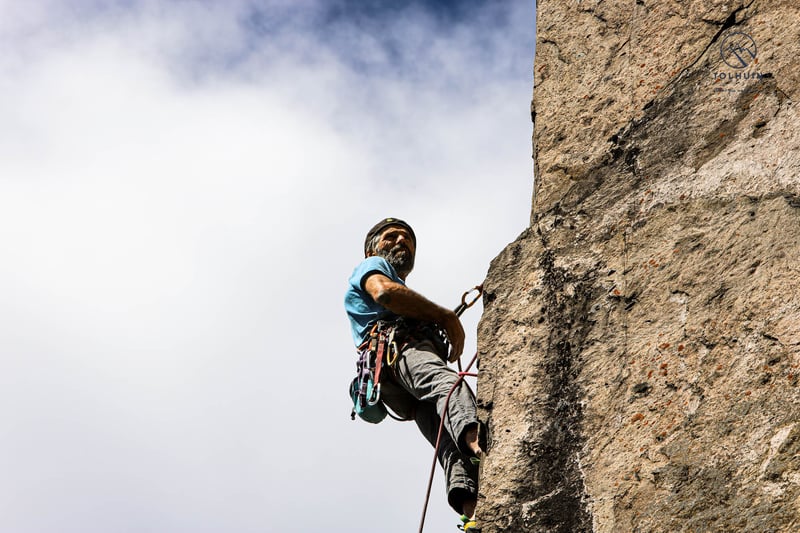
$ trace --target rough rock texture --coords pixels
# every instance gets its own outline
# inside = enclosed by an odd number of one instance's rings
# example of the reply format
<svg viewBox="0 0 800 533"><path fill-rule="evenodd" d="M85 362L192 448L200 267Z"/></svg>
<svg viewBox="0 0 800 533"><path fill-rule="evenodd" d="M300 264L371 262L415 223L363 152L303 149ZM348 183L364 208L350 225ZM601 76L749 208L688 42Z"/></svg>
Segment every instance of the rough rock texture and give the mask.
<svg viewBox="0 0 800 533"><path fill-rule="evenodd" d="M537 4L537 40L533 112L536 179L531 226L493 261L485 286L485 311L479 328L480 376L478 390L480 415L488 427L488 448L483 461L479 513L485 532L800 531L800 119L795 101L800 85L800 6L793 0L751 1L693 0L540 0Z"/></svg>

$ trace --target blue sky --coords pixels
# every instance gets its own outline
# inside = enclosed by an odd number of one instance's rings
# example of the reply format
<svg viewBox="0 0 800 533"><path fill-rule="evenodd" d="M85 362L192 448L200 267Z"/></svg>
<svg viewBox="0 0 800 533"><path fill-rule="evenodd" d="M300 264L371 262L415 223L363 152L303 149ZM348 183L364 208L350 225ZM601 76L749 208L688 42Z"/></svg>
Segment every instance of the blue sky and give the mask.
<svg viewBox="0 0 800 533"><path fill-rule="evenodd" d="M418 258L408 284L442 305L456 306L462 292L483 280L491 260L528 225L533 178L530 145L534 12L532 2L402 2L323 2L314 0L85 2L0 0L0 247L0 363L0 421L5 429L0 445L0 530L20 533L346 531L416 531L432 451L413 426L388 421L376 427L350 420L346 389L356 367L342 304L346 280L360 258L364 233L378 218L395 215L411 222L418 237ZM437 472L426 531L451 530L455 524ZM474 351L478 307L465 316L469 350Z"/></svg>

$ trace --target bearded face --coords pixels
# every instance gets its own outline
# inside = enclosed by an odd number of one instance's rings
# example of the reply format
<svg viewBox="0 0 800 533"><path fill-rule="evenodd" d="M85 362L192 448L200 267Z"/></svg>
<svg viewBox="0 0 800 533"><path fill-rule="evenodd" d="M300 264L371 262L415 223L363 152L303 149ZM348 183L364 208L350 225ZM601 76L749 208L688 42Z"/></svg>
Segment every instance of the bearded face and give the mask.
<svg viewBox="0 0 800 533"><path fill-rule="evenodd" d="M414 260L415 254L414 243L407 231L403 228L394 227L386 230L380 236L376 237L376 241L373 248L374 254L385 258L390 265L396 270L399 275L404 276L411 272L414 266Z"/></svg>
<svg viewBox="0 0 800 533"><path fill-rule="evenodd" d="M410 273L414 266L414 255L406 245L402 244L397 244L389 248L379 249L378 254L386 259L389 264L400 274L406 273L404 274Z"/></svg>

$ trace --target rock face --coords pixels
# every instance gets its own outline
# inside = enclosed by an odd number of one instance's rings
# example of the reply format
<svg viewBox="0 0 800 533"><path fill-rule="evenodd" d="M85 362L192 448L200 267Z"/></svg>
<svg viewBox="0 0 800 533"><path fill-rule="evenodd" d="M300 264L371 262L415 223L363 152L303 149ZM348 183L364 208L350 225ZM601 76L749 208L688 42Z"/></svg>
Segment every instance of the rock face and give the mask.
<svg viewBox="0 0 800 533"><path fill-rule="evenodd" d="M488 451L483 461L479 515L485 532L800 531L800 124L796 102L800 80L800 6L793 0L751 1L695 0L538 0L534 104L535 188L531 226L493 261L485 284L484 313L479 329L480 374L478 397L481 418L487 425Z"/></svg>

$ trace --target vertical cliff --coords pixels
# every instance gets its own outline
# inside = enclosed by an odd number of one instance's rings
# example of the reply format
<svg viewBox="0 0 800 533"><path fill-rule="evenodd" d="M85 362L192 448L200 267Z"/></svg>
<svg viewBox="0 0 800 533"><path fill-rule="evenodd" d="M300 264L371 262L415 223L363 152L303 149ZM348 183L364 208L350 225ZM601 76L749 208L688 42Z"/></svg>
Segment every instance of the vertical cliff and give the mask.
<svg viewBox="0 0 800 533"><path fill-rule="evenodd" d="M792 0L591 0L538 0L533 145L536 181L530 228L493 261L485 286L485 311L479 328L480 378L478 390L480 415L488 427L488 448L483 464L479 513L485 533L543 531L800 531L800 122L795 101L800 80L800 6Z"/></svg>

